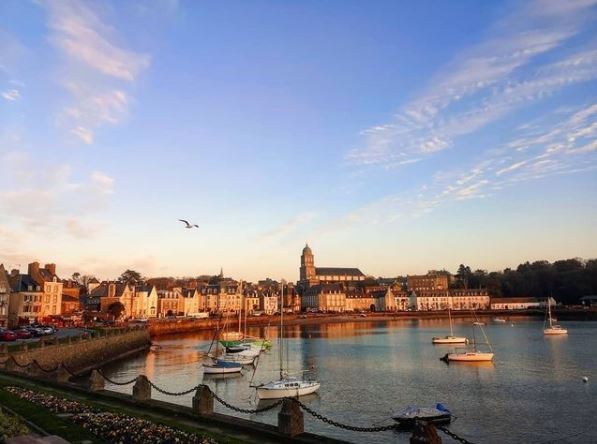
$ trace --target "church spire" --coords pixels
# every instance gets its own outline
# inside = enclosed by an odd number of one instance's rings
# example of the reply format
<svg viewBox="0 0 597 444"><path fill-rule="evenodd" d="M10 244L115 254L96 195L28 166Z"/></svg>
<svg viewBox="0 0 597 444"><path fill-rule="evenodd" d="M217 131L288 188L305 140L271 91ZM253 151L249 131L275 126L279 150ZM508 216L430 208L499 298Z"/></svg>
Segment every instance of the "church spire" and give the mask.
<svg viewBox="0 0 597 444"><path fill-rule="evenodd" d="M222 266L219 274L219 277L222 278L224 277L223 271L223 267Z"/></svg>

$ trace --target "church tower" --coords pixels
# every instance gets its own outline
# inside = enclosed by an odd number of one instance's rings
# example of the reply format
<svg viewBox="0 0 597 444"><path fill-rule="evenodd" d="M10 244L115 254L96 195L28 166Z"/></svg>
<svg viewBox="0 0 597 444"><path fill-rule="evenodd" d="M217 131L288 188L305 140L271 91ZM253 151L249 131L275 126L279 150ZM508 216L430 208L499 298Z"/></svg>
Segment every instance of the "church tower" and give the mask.
<svg viewBox="0 0 597 444"><path fill-rule="evenodd" d="M312 281L316 279L316 271L314 263L314 255L307 243L302 252L301 258L300 277L300 281Z"/></svg>

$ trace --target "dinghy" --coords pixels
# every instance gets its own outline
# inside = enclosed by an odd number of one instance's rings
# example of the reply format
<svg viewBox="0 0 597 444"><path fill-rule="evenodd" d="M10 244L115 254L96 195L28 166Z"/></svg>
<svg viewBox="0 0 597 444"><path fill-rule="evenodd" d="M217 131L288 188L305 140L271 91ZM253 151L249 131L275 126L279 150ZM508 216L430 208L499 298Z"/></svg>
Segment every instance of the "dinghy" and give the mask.
<svg viewBox="0 0 597 444"><path fill-rule="evenodd" d="M400 428L409 429L413 427L416 420L423 420L438 425L443 425L451 423L452 416L451 412L441 403L437 403L435 407L427 407L409 406L392 416L392 417L398 424Z"/></svg>

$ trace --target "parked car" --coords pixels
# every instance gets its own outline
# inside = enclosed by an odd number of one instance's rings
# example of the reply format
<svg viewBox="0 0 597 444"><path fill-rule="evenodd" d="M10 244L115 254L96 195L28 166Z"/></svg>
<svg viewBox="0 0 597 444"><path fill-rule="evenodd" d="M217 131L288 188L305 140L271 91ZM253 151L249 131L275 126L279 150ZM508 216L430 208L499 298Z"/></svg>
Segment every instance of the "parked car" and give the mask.
<svg viewBox="0 0 597 444"><path fill-rule="evenodd" d="M15 332L14 332L10 330L2 329L0 331L0 341L15 341L17 340L17 336Z"/></svg>
<svg viewBox="0 0 597 444"><path fill-rule="evenodd" d="M17 329L13 330L16 335L18 339L29 339L33 336L32 335L27 329L21 328L19 329Z"/></svg>
<svg viewBox="0 0 597 444"><path fill-rule="evenodd" d="M23 328L28 331L31 335L33 337L38 337L43 336L43 332L41 328L32 326L27 326Z"/></svg>

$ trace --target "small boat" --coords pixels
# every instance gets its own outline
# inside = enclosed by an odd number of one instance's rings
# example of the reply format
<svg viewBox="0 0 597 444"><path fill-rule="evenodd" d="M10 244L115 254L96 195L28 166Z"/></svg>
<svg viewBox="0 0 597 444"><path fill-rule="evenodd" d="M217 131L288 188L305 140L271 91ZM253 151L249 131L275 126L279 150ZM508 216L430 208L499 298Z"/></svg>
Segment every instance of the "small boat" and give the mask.
<svg viewBox="0 0 597 444"><path fill-rule="evenodd" d="M471 343L471 347L464 347L458 348L452 353L448 353L440 359L446 362L488 362L493 360L494 354L488 339L483 328L478 322L473 322L473 339ZM485 343L478 343L475 338L475 326L479 327L485 339ZM477 346L482 344L486 345L488 350L484 351L480 351Z"/></svg>
<svg viewBox="0 0 597 444"><path fill-rule="evenodd" d="M277 399L287 397L295 397L307 395L316 392L320 387L320 383L316 381L311 381L287 376L283 376L279 380L270 382L256 386L259 399Z"/></svg>
<svg viewBox="0 0 597 444"><path fill-rule="evenodd" d="M451 344L468 343L468 339L465 337L458 337L453 335L453 327L451 318L450 309L448 309L448 313L450 326L450 335L443 337L432 337L432 344Z"/></svg>
<svg viewBox="0 0 597 444"><path fill-rule="evenodd" d="M565 335L569 332L565 328L558 324L554 323L555 319L551 315L551 305L548 297L547 303L548 325L543 331L544 335L552 336L555 335Z"/></svg>
<svg viewBox="0 0 597 444"><path fill-rule="evenodd" d="M246 355L242 353L229 354L225 353L225 354L218 356L217 359L221 361L235 363L242 365L249 365L253 364L257 357L253 355Z"/></svg>
<svg viewBox="0 0 597 444"><path fill-rule="evenodd" d="M392 416L392 417L398 424L400 428L407 429L411 429L414 425L416 420L423 420L438 425L445 425L450 423L452 418L452 414L442 403L437 403L435 407L425 407L409 406L400 412Z"/></svg>
<svg viewBox="0 0 597 444"><path fill-rule="evenodd" d="M284 317L283 300L283 296L280 299L280 328L278 337L279 345L278 358L279 356L279 379L269 382L260 384L255 386L257 393L258 399L279 399L287 397L298 397L314 393L320 389L320 382L302 377L298 378L289 376L287 371L284 367L284 361L285 341L283 337L284 331L284 325L283 321ZM283 282L280 294L284 295L284 286Z"/></svg>
<svg viewBox="0 0 597 444"><path fill-rule="evenodd" d="M491 320L495 323L506 323L506 319L497 317L495 317Z"/></svg>
<svg viewBox="0 0 597 444"><path fill-rule="evenodd" d="M215 358L211 358L211 362L203 363L204 374L224 374L237 373L241 372L242 368L241 364L233 362L225 361Z"/></svg>
<svg viewBox="0 0 597 444"><path fill-rule="evenodd" d="M476 326L483 326L487 325L483 322L479 321L477 321L473 322L473 325Z"/></svg>

